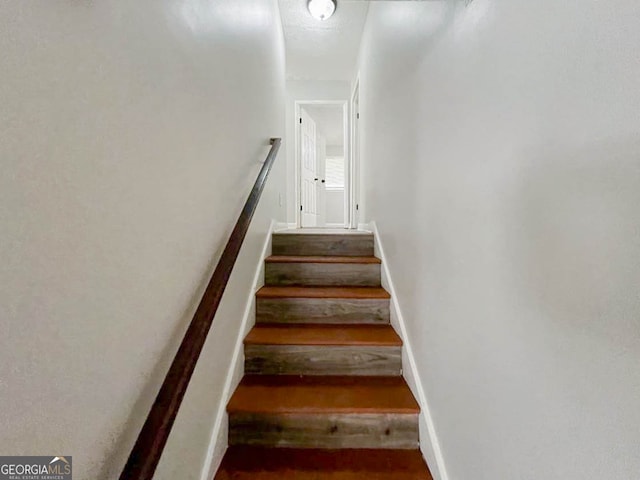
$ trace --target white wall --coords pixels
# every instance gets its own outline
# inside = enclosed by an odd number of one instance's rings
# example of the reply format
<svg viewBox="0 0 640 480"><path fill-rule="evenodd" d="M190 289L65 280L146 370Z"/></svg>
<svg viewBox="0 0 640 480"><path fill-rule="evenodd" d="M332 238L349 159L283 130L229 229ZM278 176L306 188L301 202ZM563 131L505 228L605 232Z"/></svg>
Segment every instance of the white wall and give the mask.
<svg viewBox="0 0 640 480"><path fill-rule="evenodd" d="M344 225L345 221L344 218L344 190L326 190L326 223L331 224L337 224Z"/></svg>
<svg viewBox="0 0 640 480"><path fill-rule="evenodd" d="M330 156L335 157L339 157L344 156L344 147L341 145L328 145L327 148L327 155Z"/></svg>
<svg viewBox="0 0 640 480"><path fill-rule="evenodd" d="M595 0L474 0L466 9L463 2L372 2L361 53L361 110L367 219L377 222L429 402L451 480L557 480L636 479L640 470L640 228L640 89L640 4L634 0L603 2Z"/></svg>
<svg viewBox="0 0 640 480"><path fill-rule="evenodd" d="M295 164L296 160L295 155L295 101L313 101L317 100L332 101L348 101L350 93L350 82L336 81L322 81L288 80L286 84L286 147L287 169L287 222L293 225L296 221L296 211L299 207L296 197Z"/></svg>
<svg viewBox="0 0 640 480"><path fill-rule="evenodd" d="M345 190L326 190L326 222L332 224L340 224L344 225L345 221L345 207L344 203L345 199ZM344 147L341 145L330 145L326 147L327 156L344 158Z"/></svg>
<svg viewBox="0 0 640 480"><path fill-rule="evenodd" d="M284 49L276 1L192 0L104 0L100 2L46 2L31 0L4 0L0 5L0 229L0 451L4 455L42 455L63 452L74 457L74 479L116 479L202 291L268 149L268 138L284 134ZM168 447L173 454L156 478L199 479L230 358L266 231L273 217L284 219L286 207L279 207L278 194L285 194L285 159L283 150L254 221L195 376Z"/></svg>

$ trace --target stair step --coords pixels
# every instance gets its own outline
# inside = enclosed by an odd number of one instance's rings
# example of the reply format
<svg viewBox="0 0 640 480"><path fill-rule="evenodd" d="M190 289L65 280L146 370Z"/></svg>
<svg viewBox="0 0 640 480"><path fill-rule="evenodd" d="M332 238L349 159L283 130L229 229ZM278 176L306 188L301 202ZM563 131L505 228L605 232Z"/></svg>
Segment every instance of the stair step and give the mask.
<svg viewBox="0 0 640 480"><path fill-rule="evenodd" d="M293 255L283 256L273 255L266 258L266 263L310 263L333 264L381 264L381 260L379 258L372 256L291 256Z"/></svg>
<svg viewBox="0 0 640 480"><path fill-rule="evenodd" d="M383 288L369 287L263 287L256 293L256 323L285 323L362 324L388 324L390 320L389 308L390 302L390 295Z"/></svg>
<svg viewBox="0 0 640 480"><path fill-rule="evenodd" d="M270 256L265 261L265 285L270 286L349 286L380 287L380 259L375 257L295 256Z"/></svg>
<svg viewBox="0 0 640 480"><path fill-rule="evenodd" d="M419 407L406 383L402 377L351 377L347 376L325 377L273 376L262 376L246 375L229 402L228 409L229 413L238 412L294 413L305 411L305 413L398 413L402 414L419 413Z"/></svg>
<svg viewBox="0 0 640 480"><path fill-rule="evenodd" d="M227 410L229 414L229 445L280 446L306 448L379 448L418 449L418 421L419 407L402 377L318 377L264 376L246 375L230 400Z"/></svg>
<svg viewBox="0 0 640 480"><path fill-rule="evenodd" d="M390 325L256 325L245 339L245 372L249 374L284 375L346 375L383 376L402 375L402 341Z"/></svg>
<svg viewBox="0 0 640 480"><path fill-rule="evenodd" d="M271 287L263 287L255 294L259 298L326 298L339 299L337 298L352 299L390 299L390 294L384 289L380 287L277 287L273 286Z"/></svg>
<svg viewBox="0 0 640 480"><path fill-rule="evenodd" d="M340 450L273 448L237 446L229 448L225 454L220 468L214 480L316 480L320 479L333 480L363 480L367 479L386 480L433 480L429 470L419 450L344 449Z"/></svg>
<svg viewBox="0 0 640 480"><path fill-rule="evenodd" d="M245 345L269 344L274 345L322 345L343 346L349 345L358 346L402 346L402 341L390 325L260 325L253 328L245 339Z"/></svg>
<svg viewBox="0 0 640 480"><path fill-rule="evenodd" d="M323 255L346 256L374 256L374 239L373 234L366 232L358 232L356 233L335 234L281 233L275 233L272 237L272 250L274 255Z"/></svg>

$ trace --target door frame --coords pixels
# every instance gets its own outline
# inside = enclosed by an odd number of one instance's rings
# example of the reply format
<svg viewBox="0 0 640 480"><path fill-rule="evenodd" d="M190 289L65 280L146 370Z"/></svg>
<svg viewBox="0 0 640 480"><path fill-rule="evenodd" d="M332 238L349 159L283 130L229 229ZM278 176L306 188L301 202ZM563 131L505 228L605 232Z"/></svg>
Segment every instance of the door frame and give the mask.
<svg viewBox="0 0 640 480"><path fill-rule="evenodd" d="M360 165L361 145L360 138L361 134L360 119L360 81L359 72L356 75L350 100L350 140L349 161L350 197L348 207L349 228L353 229L357 229L361 219L362 206L360 200L361 181L360 178ZM355 107L356 101L358 105L357 110Z"/></svg>
<svg viewBox="0 0 640 480"><path fill-rule="evenodd" d="M344 145L343 149L345 165L345 182L344 207L345 213L344 224L344 228L355 228L351 226L353 222L351 217L352 205L352 186L351 147L350 100L296 100L294 108L295 138L295 170L296 228L302 228L301 201L301 181L302 183L301 166L302 159L301 150L301 130L300 126L301 110L305 105L314 106L320 105L341 106L343 110L343 138Z"/></svg>

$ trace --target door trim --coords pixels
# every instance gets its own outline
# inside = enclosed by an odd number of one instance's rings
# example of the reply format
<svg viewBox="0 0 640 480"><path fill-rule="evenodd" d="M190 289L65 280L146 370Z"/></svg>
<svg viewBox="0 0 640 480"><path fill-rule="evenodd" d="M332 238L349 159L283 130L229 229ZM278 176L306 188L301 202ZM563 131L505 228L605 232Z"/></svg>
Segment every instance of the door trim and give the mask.
<svg viewBox="0 0 640 480"><path fill-rule="evenodd" d="M360 123L360 119L355 116L359 114L360 108L360 79L359 72L356 76L350 100L350 132L349 168L350 198L347 206L348 210L349 228L354 229L358 229L358 223L363 220L363 206L360 197L361 182L360 177L360 138L361 132ZM358 104L358 109L355 108L356 100Z"/></svg>
<svg viewBox="0 0 640 480"><path fill-rule="evenodd" d="M301 113L301 108L307 105L324 105L341 106L343 110L343 122L345 173L345 193L344 198L346 215L345 216L344 228L357 228L352 226L354 220L351 215L352 207L352 194L351 137L350 106L350 100L296 100L294 106L295 140L295 193L296 203L295 208L296 228L302 228L302 217L300 209L301 203L301 195L302 191L301 186L302 177L301 172L301 130L299 121Z"/></svg>

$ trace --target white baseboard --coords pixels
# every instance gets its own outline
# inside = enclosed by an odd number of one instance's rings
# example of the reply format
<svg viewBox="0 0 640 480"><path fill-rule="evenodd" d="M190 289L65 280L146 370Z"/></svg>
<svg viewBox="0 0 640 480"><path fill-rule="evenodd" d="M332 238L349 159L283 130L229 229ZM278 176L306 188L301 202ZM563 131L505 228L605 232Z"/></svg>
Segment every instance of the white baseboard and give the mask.
<svg viewBox="0 0 640 480"><path fill-rule="evenodd" d="M277 222L274 225L273 231L276 232L282 230L292 229L296 229L297 227L296 223Z"/></svg>
<svg viewBox="0 0 640 480"><path fill-rule="evenodd" d="M325 223L323 228L342 229L347 229L348 227L343 223Z"/></svg>
<svg viewBox="0 0 640 480"><path fill-rule="evenodd" d="M376 223L374 221L366 225L368 230L373 231L375 240L375 253L382 261L382 285L391 295L391 320L403 341L403 375L417 400L421 408L420 419L420 448L430 468L435 480L449 480L448 476L425 392L417 370L417 366L411 344L407 334L406 324L400 308L392 279L389 271L389 267L380 238Z"/></svg>
<svg viewBox="0 0 640 480"><path fill-rule="evenodd" d="M373 231L372 228L372 224L368 223L359 223L357 229L360 230L365 231L369 231L367 232Z"/></svg>
<svg viewBox="0 0 640 480"><path fill-rule="evenodd" d="M263 260L269 256L271 249L271 237L278 224L273 220L269 228L262 249L260 259L256 268L253 280L253 288L247 300L239 331L234 348L233 354L226 377L221 400L212 432L206 459L201 474L201 480L211 480L219 467L228 445L228 421L226 407L229 400L243 376L244 370L243 340L251 327L255 318L255 293L263 284L264 264Z"/></svg>

